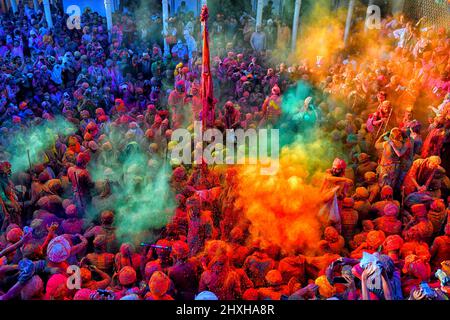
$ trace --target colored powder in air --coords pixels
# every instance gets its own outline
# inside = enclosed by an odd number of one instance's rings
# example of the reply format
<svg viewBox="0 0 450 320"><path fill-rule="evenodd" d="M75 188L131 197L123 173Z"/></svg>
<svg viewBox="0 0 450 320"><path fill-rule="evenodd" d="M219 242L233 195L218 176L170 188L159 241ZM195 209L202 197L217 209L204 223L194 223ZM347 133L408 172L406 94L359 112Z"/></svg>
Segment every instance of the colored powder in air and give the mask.
<svg viewBox="0 0 450 320"><path fill-rule="evenodd" d="M75 133L76 129L74 125L66 120L61 116L56 116L54 120L45 120L37 126L31 126L26 128L22 128L18 131L11 135L9 143L6 146L6 150L10 155L9 160L14 171L16 172L28 170L31 162L31 165L44 162L45 157L44 152L53 149L55 152L55 143L59 136L65 137ZM30 158L28 161L28 156L28 152Z"/></svg>
<svg viewBox="0 0 450 320"><path fill-rule="evenodd" d="M244 166L239 168L236 205L244 211L246 217L251 221L250 233L254 238L259 237L280 246L285 252L290 253L300 252L305 253L313 253L321 236L321 229L317 218L317 214L322 204L320 188L322 181L322 174L329 165L330 158L327 154L327 143L323 140L317 140L313 142L306 142L298 141L289 146L283 148L281 152L279 169L277 175L267 176L261 175L258 166Z"/></svg>
<svg viewBox="0 0 450 320"><path fill-rule="evenodd" d="M125 133L127 129L111 127L107 131L113 150L104 158L90 164L88 168L95 181L109 181L112 193L109 205L115 213L116 236L122 241L144 241L148 242L154 240L154 232L163 227L170 221L175 208L174 195L170 188L169 181L171 173L170 166L159 158L157 154L150 153L139 138L128 139ZM90 208L89 216L92 220L100 213ZM122 146L119 150L118 146Z"/></svg>

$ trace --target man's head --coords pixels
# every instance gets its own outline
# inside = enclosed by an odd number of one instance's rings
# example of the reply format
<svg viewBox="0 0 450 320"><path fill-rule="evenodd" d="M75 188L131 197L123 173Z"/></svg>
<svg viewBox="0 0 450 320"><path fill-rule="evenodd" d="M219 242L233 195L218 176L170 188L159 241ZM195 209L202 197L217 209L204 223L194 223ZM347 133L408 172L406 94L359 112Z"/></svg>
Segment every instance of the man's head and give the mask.
<svg viewBox="0 0 450 320"><path fill-rule="evenodd" d="M441 162L441 158L438 156L432 156L428 158L428 165L430 169L436 169L440 166Z"/></svg>
<svg viewBox="0 0 450 320"><path fill-rule="evenodd" d="M392 106L391 105L390 101L386 100L381 103L381 108L382 112L387 113L389 113L391 109Z"/></svg>
<svg viewBox="0 0 450 320"><path fill-rule="evenodd" d="M339 237L339 233L334 227L330 226L328 227L326 227L324 231L324 236L325 240L329 241L330 242L334 242L338 241Z"/></svg>
<svg viewBox="0 0 450 320"><path fill-rule="evenodd" d="M5 162L0 162L0 174L4 176L10 176L11 174L11 164L7 161L3 161Z"/></svg>
<svg viewBox="0 0 450 320"><path fill-rule="evenodd" d="M119 282L122 286L126 286L127 287L131 286L136 282L136 278L137 278L136 272L133 268L129 266L125 266L120 270L118 274Z"/></svg>
<svg viewBox="0 0 450 320"><path fill-rule="evenodd" d="M182 93L186 92L185 91L185 82L182 80L181 80L176 83L176 88L177 92Z"/></svg>
<svg viewBox="0 0 450 320"><path fill-rule="evenodd" d="M392 199L393 195L393 188L391 186L387 185L385 185L381 190L381 199L384 200Z"/></svg>
<svg viewBox="0 0 450 320"><path fill-rule="evenodd" d="M358 160L359 164L367 163L370 159L369 155L365 153L361 153L360 155L359 153Z"/></svg>
<svg viewBox="0 0 450 320"><path fill-rule="evenodd" d="M428 213L426 206L423 204L416 204L412 206L411 207L411 211L414 217L419 218L423 218L427 217L427 211Z"/></svg>
<svg viewBox="0 0 450 320"><path fill-rule="evenodd" d="M108 211L103 211L101 214L101 224L104 225L112 225L114 221L114 213L112 211L106 210Z"/></svg>
<svg viewBox="0 0 450 320"><path fill-rule="evenodd" d="M234 105L232 101L227 101L225 104L225 109L226 113L232 113L234 108Z"/></svg>
<svg viewBox="0 0 450 320"><path fill-rule="evenodd" d="M82 152L78 154L76 161L77 166L81 168L85 168L89 162L90 160L90 155L86 152Z"/></svg>
<svg viewBox="0 0 450 320"><path fill-rule="evenodd" d="M92 274L90 270L87 268L84 267L80 269L81 281L83 285L85 285L90 282L92 278Z"/></svg>
<svg viewBox="0 0 450 320"><path fill-rule="evenodd" d="M387 203L389 204L386 204L383 210L384 211L384 215L387 216L397 217L398 213L399 213L399 209L397 205L391 203Z"/></svg>
<svg viewBox="0 0 450 320"><path fill-rule="evenodd" d="M168 276L164 273L160 271L155 271L157 272L154 272L149 281L149 288L151 293L156 296L160 297L165 295L169 289L170 285L170 280Z"/></svg>
<svg viewBox="0 0 450 320"><path fill-rule="evenodd" d="M355 202L353 198L347 197L345 199L344 197L342 204L343 208L353 208Z"/></svg>
<svg viewBox="0 0 450 320"><path fill-rule="evenodd" d="M390 131L390 135L389 138L394 141L401 141L402 139L402 131L398 128L394 128Z"/></svg>
<svg viewBox="0 0 450 320"><path fill-rule="evenodd" d="M364 173L364 179L366 183L373 183L377 181L376 173L371 171Z"/></svg>
<svg viewBox="0 0 450 320"><path fill-rule="evenodd" d="M363 230L367 232L370 231L372 231L374 229L374 225L372 221L370 220L363 220L362 222Z"/></svg>
<svg viewBox="0 0 450 320"><path fill-rule="evenodd" d="M281 91L278 85L275 85L272 89L272 95L278 95L276 96L280 95Z"/></svg>
<svg viewBox="0 0 450 320"><path fill-rule="evenodd" d="M346 167L347 166L345 161L339 158L336 158L333 162L331 170L331 172L333 176L341 176L345 173Z"/></svg>

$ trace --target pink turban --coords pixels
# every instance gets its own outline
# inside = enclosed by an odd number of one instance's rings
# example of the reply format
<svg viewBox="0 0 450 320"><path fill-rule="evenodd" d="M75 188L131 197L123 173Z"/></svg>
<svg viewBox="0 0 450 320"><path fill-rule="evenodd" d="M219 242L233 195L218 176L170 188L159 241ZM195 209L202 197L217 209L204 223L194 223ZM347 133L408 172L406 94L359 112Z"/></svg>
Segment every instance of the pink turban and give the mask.
<svg viewBox="0 0 450 320"><path fill-rule="evenodd" d="M48 300L53 300L56 295L58 295L58 294L60 290L67 289L67 277L62 274L54 274L48 279L46 287L46 292L45 299Z"/></svg>
<svg viewBox="0 0 450 320"><path fill-rule="evenodd" d="M70 205L66 207L65 212L67 217L75 217L77 214L77 209L75 205L74 204L70 204Z"/></svg>
<svg viewBox="0 0 450 320"><path fill-rule="evenodd" d="M84 288L79 290L75 293L73 300L91 300L90 296L94 293L95 293L95 291L90 289Z"/></svg>

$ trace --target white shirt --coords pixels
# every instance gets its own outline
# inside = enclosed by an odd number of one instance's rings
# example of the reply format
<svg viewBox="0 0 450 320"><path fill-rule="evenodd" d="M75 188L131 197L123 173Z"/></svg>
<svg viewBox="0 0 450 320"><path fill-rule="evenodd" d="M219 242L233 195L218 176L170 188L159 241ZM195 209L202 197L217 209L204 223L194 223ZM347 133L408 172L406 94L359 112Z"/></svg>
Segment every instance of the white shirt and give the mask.
<svg viewBox="0 0 450 320"><path fill-rule="evenodd" d="M195 40L191 35L187 34L185 34L186 45L187 45L189 57L191 60L192 56L192 52L197 51L197 44Z"/></svg>

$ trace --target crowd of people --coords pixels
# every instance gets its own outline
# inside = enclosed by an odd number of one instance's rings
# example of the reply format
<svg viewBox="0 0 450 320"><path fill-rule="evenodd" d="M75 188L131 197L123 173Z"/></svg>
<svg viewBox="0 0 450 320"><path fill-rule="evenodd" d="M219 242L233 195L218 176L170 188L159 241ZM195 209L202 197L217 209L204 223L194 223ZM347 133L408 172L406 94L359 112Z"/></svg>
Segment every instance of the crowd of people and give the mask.
<svg viewBox="0 0 450 320"><path fill-rule="evenodd" d="M48 27L43 11L20 4L18 13L1 14L0 41L0 124L1 128L0 147L0 300L196 300L310 300L321 299L350 300L448 300L450 281L450 182L446 174L450 131L450 40L447 29L416 24L401 17L386 18L377 37L387 43L383 59L361 64L354 56L336 55L328 67L306 59L291 65L278 61L271 50L290 33L277 26L284 38L278 39L268 12L265 18L265 33L250 20L221 14L211 18L212 68L216 100L215 128L221 130L275 127L301 134L306 128L322 130L342 151L324 174L322 209L317 213L323 235L314 254L284 252L283 248L251 236L251 221L235 206L237 166L218 169L213 166L180 164L167 156L173 129L192 128L192 121L202 119L200 21L186 12L169 18L169 32L163 35L160 16L149 17L153 29L143 34L132 14L115 14L113 31L108 35L105 18L92 11L83 12L80 30L67 28L67 15L52 7L54 28ZM126 179L133 179L131 193L142 194L148 179L147 172L168 164L172 170L165 175L177 202L169 220L153 243L125 240L117 234L116 200ZM8 147L22 132L62 119L76 128L73 134L55 136L53 144L41 152L39 160L20 172L15 170ZM301 81L315 87L294 114L284 114L282 95ZM142 166L128 160L134 154L146 156ZM101 171L101 179L95 179L93 172ZM163 53L165 40L171 51Z"/></svg>

